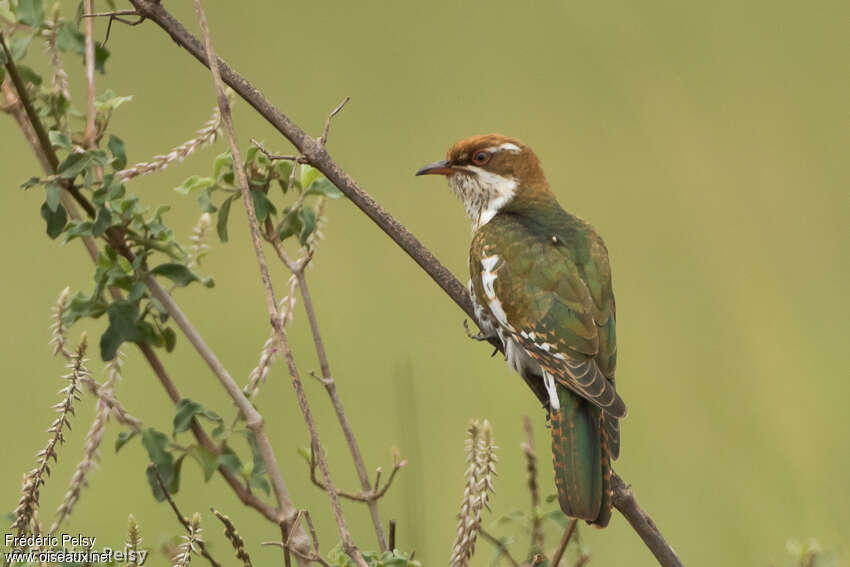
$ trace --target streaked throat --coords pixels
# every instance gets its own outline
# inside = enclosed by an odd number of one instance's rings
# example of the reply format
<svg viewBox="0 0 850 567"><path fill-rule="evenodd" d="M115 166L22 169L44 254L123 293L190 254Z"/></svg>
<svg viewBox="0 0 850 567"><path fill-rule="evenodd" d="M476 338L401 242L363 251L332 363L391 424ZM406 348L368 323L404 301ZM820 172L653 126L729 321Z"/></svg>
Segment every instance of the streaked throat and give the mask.
<svg viewBox="0 0 850 567"><path fill-rule="evenodd" d="M512 200L516 192L518 184L515 178L502 176L473 165L468 165L457 168L463 170L448 177L449 184L455 194L463 201L467 215L472 223L472 231L474 232L487 223L505 206Z"/></svg>

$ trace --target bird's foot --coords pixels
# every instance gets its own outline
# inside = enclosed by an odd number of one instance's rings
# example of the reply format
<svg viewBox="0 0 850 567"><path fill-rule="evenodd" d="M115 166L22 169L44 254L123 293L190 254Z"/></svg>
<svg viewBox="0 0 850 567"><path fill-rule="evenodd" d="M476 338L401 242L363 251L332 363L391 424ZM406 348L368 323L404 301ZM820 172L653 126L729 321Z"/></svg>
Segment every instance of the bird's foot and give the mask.
<svg viewBox="0 0 850 567"><path fill-rule="evenodd" d="M464 329L468 337L469 338L478 341L489 341L493 339L497 339L498 335L495 333L487 334L481 333L473 334L469 328L468 321L464 319L463 323Z"/></svg>

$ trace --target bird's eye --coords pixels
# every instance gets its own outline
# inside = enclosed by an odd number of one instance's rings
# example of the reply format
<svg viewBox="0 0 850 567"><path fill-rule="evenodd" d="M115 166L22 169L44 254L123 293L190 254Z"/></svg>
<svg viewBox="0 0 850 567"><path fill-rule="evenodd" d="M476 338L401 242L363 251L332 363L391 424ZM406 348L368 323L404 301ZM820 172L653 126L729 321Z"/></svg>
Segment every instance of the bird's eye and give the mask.
<svg viewBox="0 0 850 567"><path fill-rule="evenodd" d="M472 159L473 163L480 166L486 164L490 159L492 155L488 152L484 151L480 151L475 153Z"/></svg>

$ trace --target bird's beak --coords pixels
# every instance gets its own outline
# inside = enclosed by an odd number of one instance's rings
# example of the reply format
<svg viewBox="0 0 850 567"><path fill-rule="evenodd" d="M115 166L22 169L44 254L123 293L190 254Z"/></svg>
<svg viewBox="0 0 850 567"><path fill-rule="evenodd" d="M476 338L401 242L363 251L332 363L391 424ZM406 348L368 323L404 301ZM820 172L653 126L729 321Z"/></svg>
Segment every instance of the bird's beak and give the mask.
<svg viewBox="0 0 850 567"><path fill-rule="evenodd" d="M416 176L431 174L452 175L455 171L447 160L442 160L427 165L421 168L416 172Z"/></svg>

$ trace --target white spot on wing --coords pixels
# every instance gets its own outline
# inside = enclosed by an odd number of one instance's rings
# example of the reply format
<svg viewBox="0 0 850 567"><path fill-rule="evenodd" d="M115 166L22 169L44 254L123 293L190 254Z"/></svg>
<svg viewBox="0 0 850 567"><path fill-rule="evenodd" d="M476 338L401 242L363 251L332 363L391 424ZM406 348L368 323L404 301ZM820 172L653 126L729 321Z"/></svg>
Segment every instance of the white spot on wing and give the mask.
<svg viewBox="0 0 850 567"><path fill-rule="evenodd" d="M483 257L481 263L483 268L487 271L491 271L499 261L499 255L493 255L491 256L487 256Z"/></svg>
<svg viewBox="0 0 850 567"><path fill-rule="evenodd" d="M559 411L560 407L555 380L551 374L544 370L543 372L544 384L548 394L551 408L555 411Z"/></svg>
<svg viewBox="0 0 850 567"><path fill-rule="evenodd" d="M496 280L497 276L496 272L484 271L481 277L483 286L488 299L492 300L496 299L494 287L494 281Z"/></svg>
<svg viewBox="0 0 850 567"><path fill-rule="evenodd" d="M499 300L495 296L489 301L488 305L492 314L497 320L501 324L512 332L514 332L514 328L510 324Z"/></svg>

